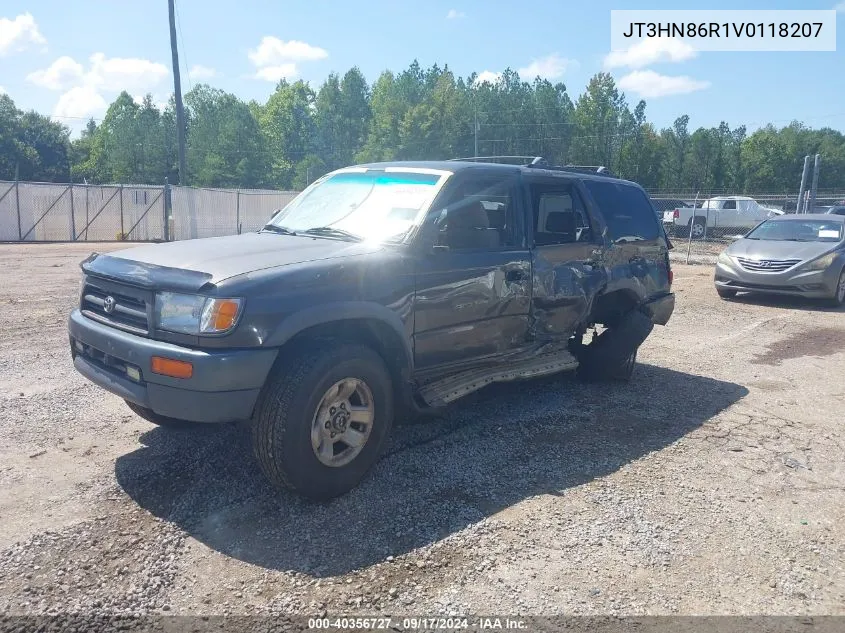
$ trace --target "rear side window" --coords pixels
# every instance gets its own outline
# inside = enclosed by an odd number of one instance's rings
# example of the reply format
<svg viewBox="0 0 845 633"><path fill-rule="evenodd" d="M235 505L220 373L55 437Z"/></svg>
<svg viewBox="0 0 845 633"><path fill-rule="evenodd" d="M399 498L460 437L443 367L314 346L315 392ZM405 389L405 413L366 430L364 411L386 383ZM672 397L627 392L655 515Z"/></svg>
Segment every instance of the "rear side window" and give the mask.
<svg viewBox="0 0 845 633"><path fill-rule="evenodd" d="M649 240L655 240L661 236L654 210L645 194L637 188L629 185L610 181L585 180L584 185L593 197L606 221L610 238L615 241L623 238Z"/></svg>

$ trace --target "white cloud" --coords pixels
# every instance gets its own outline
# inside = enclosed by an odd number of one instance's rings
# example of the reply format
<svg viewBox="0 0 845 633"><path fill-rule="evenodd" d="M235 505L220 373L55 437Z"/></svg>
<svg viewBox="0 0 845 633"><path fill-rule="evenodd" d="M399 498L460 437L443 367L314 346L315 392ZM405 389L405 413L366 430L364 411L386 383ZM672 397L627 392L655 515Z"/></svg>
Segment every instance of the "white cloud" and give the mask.
<svg viewBox="0 0 845 633"><path fill-rule="evenodd" d="M48 68L35 71L27 75L27 81L36 85L52 90L65 90L71 87L78 85L82 82L84 75L84 71L83 66L68 56L62 56L54 61Z"/></svg>
<svg viewBox="0 0 845 633"><path fill-rule="evenodd" d="M321 48L296 40L284 41L272 36L264 36L257 48L249 51L248 57L257 68L254 77L260 79L273 82L277 82L283 78L292 78L298 74L297 63L322 60L328 57L328 52Z"/></svg>
<svg viewBox="0 0 845 633"><path fill-rule="evenodd" d="M19 52L25 50L31 45L46 45L46 40L40 32L33 16L28 12L15 17L14 19L0 18L0 57L13 52Z"/></svg>
<svg viewBox="0 0 845 633"><path fill-rule="evenodd" d="M190 79L194 80L198 80L209 79L216 75L216 69L200 65L193 65L189 71L189 75Z"/></svg>
<svg viewBox="0 0 845 633"><path fill-rule="evenodd" d="M622 67L637 69L659 62L683 62L696 56L696 52L692 46L682 40L672 37L657 37L644 39L625 50L611 52L604 58L604 64L607 69Z"/></svg>
<svg viewBox="0 0 845 633"><path fill-rule="evenodd" d="M313 46L301 41L291 40L287 42L271 36L264 36L257 48L249 52L249 59L258 67L277 66L290 62L317 61L328 57L328 52L321 48Z"/></svg>
<svg viewBox="0 0 845 633"><path fill-rule="evenodd" d="M465 18L466 14L464 12L454 9L450 9L447 14L446 18L450 20Z"/></svg>
<svg viewBox="0 0 845 633"><path fill-rule="evenodd" d="M656 98L673 95L690 93L710 88L710 82L694 79L687 76L671 76L663 75L651 70L637 70L626 75L619 80L618 85L624 91L630 91L646 98Z"/></svg>
<svg viewBox="0 0 845 633"><path fill-rule="evenodd" d="M255 75L256 78L272 82L277 82L283 79L291 79L297 76L298 72L296 64L292 63L286 63L278 65L269 66L258 69Z"/></svg>
<svg viewBox="0 0 845 633"><path fill-rule="evenodd" d="M3 86L0 86L0 95L7 94L7 92Z"/></svg>
<svg viewBox="0 0 845 633"><path fill-rule="evenodd" d="M144 91L156 86L169 75L168 68L163 64L140 58L106 58L103 53L96 53L90 57L91 66L85 77L85 82L108 91Z"/></svg>
<svg viewBox="0 0 845 633"><path fill-rule="evenodd" d="M567 70L578 66L577 60L565 58L556 53L553 53L545 57L534 59L528 66L518 69L518 73L523 79L532 80L539 76L543 79L553 80L561 78Z"/></svg>
<svg viewBox="0 0 845 633"><path fill-rule="evenodd" d="M104 98L92 85L74 87L61 95L53 111L53 116L61 118L86 118L104 113L108 105Z"/></svg>
<svg viewBox="0 0 845 633"><path fill-rule="evenodd" d="M501 78L501 73L485 70L478 74L475 80L475 84L478 85L482 84L486 82L492 84L498 83Z"/></svg>

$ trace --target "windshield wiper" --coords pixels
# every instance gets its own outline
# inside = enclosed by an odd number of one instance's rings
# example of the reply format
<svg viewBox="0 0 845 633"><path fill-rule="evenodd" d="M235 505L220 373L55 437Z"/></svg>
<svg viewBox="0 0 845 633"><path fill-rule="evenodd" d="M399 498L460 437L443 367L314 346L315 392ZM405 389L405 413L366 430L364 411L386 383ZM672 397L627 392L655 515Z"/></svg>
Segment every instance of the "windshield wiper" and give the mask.
<svg viewBox="0 0 845 633"><path fill-rule="evenodd" d="M353 241L359 242L363 241L363 238L359 236L344 230L332 227L324 226L326 227L315 227L300 232L304 235L314 235L321 236L336 237Z"/></svg>
<svg viewBox="0 0 845 633"><path fill-rule="evenodd" d="M295 236L298 234L292 230L285 227L271 224L266 224L259 232L263 231L267 231L285 235L291 235Z"/></svg>

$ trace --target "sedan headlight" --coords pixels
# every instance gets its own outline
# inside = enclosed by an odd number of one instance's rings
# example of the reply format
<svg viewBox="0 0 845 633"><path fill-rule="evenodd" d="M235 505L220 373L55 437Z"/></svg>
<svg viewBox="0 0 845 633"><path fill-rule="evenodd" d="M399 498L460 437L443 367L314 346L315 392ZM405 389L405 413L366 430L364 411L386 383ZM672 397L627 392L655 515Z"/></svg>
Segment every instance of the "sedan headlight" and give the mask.
<svg viewBox="0 0 845 633"><path fill-rule="evenodd" d="M156 323L160 329L173 332L198 335L203 334L218 334L230 330L235 324L243 302L238 298L213 298L197 295L162 292L156 294L155 305Z"/></svg>
<svg viewBox="0 0 845 633"><path fill-rule="evenodd" d="M722 252L718 257L718 263L723 264L727 266L732 266L733 262L732 258L725 252Z"/></svg>
<svg viewBox="0 0 845 633"><path fill-rule="evenodd" d="M826 269L832 265L836 256L836 252L832 252L808 263L802 267L803 270L808 271L820 271Z"/></svg>

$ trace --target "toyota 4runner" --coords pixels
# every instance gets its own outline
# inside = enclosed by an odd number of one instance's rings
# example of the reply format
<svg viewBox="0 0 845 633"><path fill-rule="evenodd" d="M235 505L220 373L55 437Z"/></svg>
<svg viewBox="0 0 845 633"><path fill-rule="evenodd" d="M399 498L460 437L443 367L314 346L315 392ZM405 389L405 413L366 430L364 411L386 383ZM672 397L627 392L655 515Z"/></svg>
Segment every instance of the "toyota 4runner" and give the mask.
<svg viewBox="0 0 845 633"><path fill-rule="evenodd" d="M80 264L83 272L79 304L69 317L70 347L76 369L94 383L124 399L134 412L161 427L249 420L256 458L269 481L313 498L332 498L354 488L374 464L395 419L438 408L489 384L573 370L589 380L625 380L632 374L638 349L656 324L666 325L674 309L668 240L643 188L592 168L554 167L537 158L524 166L474 160L366 164L337 170L314 182L256 233L139 246L106 255L94 253Z"/></svg>

